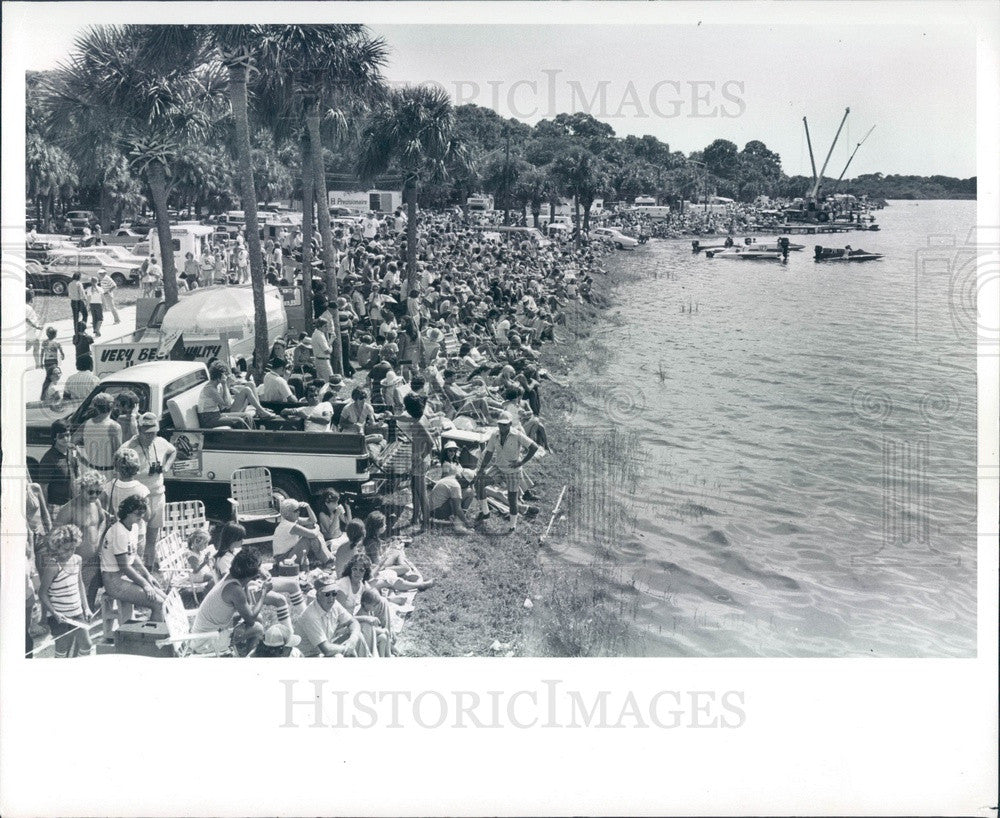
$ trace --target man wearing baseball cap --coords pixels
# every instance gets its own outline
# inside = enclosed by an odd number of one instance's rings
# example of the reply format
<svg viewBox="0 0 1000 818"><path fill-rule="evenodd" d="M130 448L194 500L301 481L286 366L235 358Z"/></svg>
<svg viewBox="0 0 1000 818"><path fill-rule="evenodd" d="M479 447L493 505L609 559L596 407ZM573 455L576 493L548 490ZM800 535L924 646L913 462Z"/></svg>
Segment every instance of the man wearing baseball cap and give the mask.
<svg viewBox="0 0 1000 818"><path fill-rule="evenodd" d="M362 637L359 623L336 599L339 588L335 576L326 574L315 580L316 599L309 604L295 623L295 631L301 638L301 649L303 656L310 657L320 656L325 657L369 655Z"/></svg>
<svg viewBox="0 0 1000 818"><path fill-rule="evenodd" d="M140 468L136 478L150 491L148 499L150 518L147 524L145 548L143 554L143 562L150 571L155 566L155 545L162 527L165 504L165 493L164 472L171 468L176 456L176 448L167 440L158 436L159 422L157 415L152 412L147 412L139 416L137 422L138 434L123 445L133 450L139 455Z"/></svg>
<svg viewBox="0 0 1000 818"><path fill-rule="evenodd" d="M485 479L480 479L489 474L491 466L501 477L506 486L510 515L510 531L516 530L520 484L522 480L522 467L538 452L538 446L520 431L512 428L512 416L504 410L497 417L498 431L491 436L485 447L483 456L477 471L478 487L477 495L480 499L481 509L480 520L489 517L489 511L485 495ZM526 450L522 457L522 449Z"/></svg>

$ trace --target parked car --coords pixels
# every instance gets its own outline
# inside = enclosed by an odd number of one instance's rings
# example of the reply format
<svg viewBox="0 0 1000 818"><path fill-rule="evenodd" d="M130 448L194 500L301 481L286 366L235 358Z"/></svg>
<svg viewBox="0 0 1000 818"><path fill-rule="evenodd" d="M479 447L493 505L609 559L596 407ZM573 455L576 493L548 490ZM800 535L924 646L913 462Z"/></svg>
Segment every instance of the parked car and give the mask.
<svg viewBox="0 0 1000 818"><path fill-rule="evenodd" d="M82 234L85 228L94 229L99 222L94 212L86 210L77 210L66 213L63 218L62 225L63 230L71 235L78 234Z"/></svg>
<svg viewBox="0 0 1000 818"><path fill-rule="evenodd" d="M34 282L29 278L29 284L34 289L50 291L54 295L66 295L73 273L80 272L85 278L96 277L99 269L105 268L118 286L138 283L140 276L140 265L130 261L123 261L102 253L94 252L94 247L86 250L55 250L51 252L49 261L41 274L36 274Z"/></svg>
<svg viewBox="0 0 1000 818"><path fill-rule="evenodd" d="M44 265L48 262L52 251L60 249L76 249L70 242L54 240L40 240L33 243L26 244L26 259L37 261Z"/></svg>
<svg viewBox="0 0 1000 818"><path fill-rule="evenodd" d="M139 232L128 227L119 227L110 234L103 237L104 242L109 245L114 245L122 247L133 247L137 244L145 239L146 232Z"/></svg>
<svg viewBox="0 0 1000 818"><path fill-rule="evenodd" d="M619 249L634 249L639 246L640 242L636 239L626 235L615 228L610 228L600 227L589 230L590 239L598 239L607 241L613 244Z"/></svg>
<svg viewBox="0 0 1000 818"><path fill-rule="evenodd" d="M112 260L112 263L118 263L123 266L140 266L147 258L143 256L139 256L124 247L116 245L97 245L86 249L106 257ZM105 267L110 273L110 268L105 265Z"/></svg>

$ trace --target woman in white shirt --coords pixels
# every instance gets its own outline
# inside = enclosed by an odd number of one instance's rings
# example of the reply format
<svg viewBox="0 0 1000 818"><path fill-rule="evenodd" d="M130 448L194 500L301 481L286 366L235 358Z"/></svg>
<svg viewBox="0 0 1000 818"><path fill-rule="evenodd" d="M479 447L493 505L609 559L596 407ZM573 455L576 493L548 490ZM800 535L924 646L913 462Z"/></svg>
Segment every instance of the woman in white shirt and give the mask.
<svg viewBox="0 0 1000 818"><path fill-rule="evenodd" d="M140 521L144 519L148 512L147 500L133 494L122 501L117 511L117 521L105 532L100 549L100 563L105 592L128 608L128 612L122 611L121 618L131 618L131 606L137 604L152 609L151 621L163 621L163 606L166 596L156 579L149 573L138 556L138 530Z"/></svg>

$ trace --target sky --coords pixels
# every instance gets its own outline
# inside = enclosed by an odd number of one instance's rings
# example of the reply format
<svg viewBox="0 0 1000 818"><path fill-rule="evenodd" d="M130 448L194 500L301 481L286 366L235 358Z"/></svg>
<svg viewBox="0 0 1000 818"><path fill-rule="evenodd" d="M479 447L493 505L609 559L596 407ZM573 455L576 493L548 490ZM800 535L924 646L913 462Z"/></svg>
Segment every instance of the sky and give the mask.
<svg viewBox="0 0 1000 818"><path fill-rule="evenodd" d="M781 155L785 173L811 175L802 118L807 116L817 167L821 167L847 106L852 109L827 168L827 175L838 176L858 142L876 126L851 163L848 176L873 172L968 177L976 174L976 82L975 41L972 28L936 24L920 26L822 25L721 25L707 19L697 24L669 25L590 24L478 25L453 24L397 25L374 22L371 26L392 48L385 75L395 83L438 82L458 102L473 102L532 123L564 111L586 111L609 123L619 136L652 134L687 154L720 137L742 146L756 138ZM69 53L81 25L71 20L48 19L31 29L30 42L24 43L28 68L50 69Z"/></svg>

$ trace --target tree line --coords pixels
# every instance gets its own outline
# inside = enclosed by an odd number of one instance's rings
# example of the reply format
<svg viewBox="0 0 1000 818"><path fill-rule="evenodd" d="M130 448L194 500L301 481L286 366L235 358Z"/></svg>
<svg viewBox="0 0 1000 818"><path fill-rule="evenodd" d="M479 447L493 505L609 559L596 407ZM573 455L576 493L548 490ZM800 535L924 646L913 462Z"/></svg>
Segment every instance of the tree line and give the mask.
<svg viewBox="0 0 1000 818"><path fill-rule="evenodd" d="M267 347L263 297L264 277L255 203L291 197L303 201L303 265L309 270L312 232L315 217L330 297L337 295L327 194L328 178L353 179L361 187L380 181L402 189L409 214L406 241L408 287L415 287L417 207L463 204L473 192L490 192L504 211L529 209L536 224L543 209L571 196L585 230L595 199L630 201L644 194L666 204L715 194L750 203L759 197L803 197L812 180L783 173L780 156L755 139L742 148L723 138L687 155L652 135L618 137L611 126L585 113L564 113L531 126L477 105L453 106L444 91L420 85L391 90L382 75L390 46L362 25L339 25L93 26L79 36L69 57L55 70L27 75L26 194L44 221L59 207L79 203L96 210L106 228L149 204L153 211L161 248L170 246L168 207L216 213L240 202L245 213L258 332L256 360L263 362ZM869 174L839 183L827 179L823 192L848 192L876 198L974 198L977 180ZM170 305L178 299L175 267L169 252L163 260L165 298Z"/></svg>

